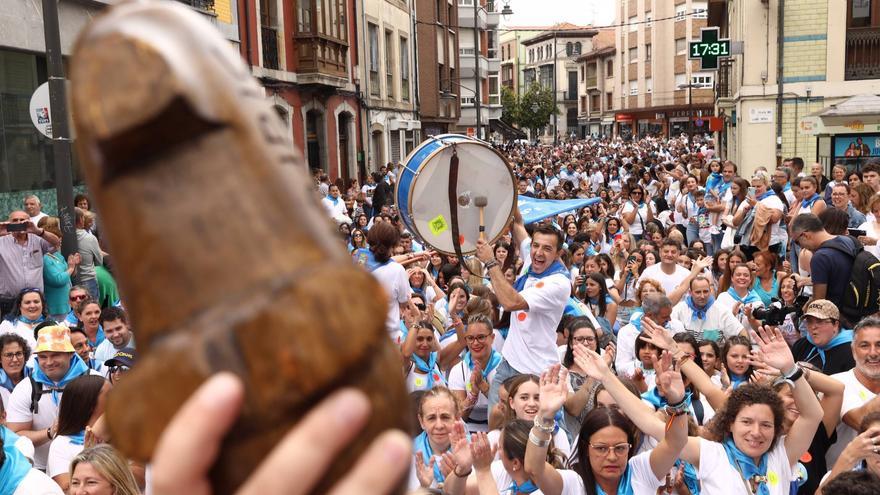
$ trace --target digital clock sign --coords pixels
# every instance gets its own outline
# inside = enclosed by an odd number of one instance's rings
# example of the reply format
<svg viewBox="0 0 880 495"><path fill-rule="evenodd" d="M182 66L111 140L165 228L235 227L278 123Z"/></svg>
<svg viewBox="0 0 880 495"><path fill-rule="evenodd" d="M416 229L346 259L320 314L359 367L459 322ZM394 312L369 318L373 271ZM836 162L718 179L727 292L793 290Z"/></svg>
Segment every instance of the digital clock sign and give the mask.
<svg viewBox="0 0 880 495"><path fill-rule="evenodd" d="M700 60L701 64L701 70L717 70L719 66L718 59L731 56L731 44L729 38L719 39L719 27L701 28L701 40L689 41L689 47L688 58L691 60Z"/></svg>

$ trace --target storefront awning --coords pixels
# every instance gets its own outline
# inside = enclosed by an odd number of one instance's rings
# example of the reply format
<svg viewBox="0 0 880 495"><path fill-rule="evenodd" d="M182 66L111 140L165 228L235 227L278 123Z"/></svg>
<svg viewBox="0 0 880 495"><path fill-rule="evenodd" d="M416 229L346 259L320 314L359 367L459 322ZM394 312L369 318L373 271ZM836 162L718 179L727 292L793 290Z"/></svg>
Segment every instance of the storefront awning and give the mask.
<svg viewBox="0 0 880 495"><path fill-rule="evenodd" d="M824 135L874 133L880 132L880 97L871 94L854 96L838 104L829 106L819 111L801 118L799 124L799 129L802 134L815 136Z"/></svg>

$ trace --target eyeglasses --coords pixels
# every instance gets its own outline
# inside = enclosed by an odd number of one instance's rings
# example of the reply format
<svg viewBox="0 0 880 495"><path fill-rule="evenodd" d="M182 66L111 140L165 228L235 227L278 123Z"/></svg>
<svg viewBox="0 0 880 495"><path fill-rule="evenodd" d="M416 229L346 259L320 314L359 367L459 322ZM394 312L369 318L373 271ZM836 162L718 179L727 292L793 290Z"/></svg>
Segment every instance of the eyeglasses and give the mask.
<svg viewBox="0 0 880 495"><path fill-rule="evenodd" d="M114 373L125 372L129 371L131 369L127 366L119 365L117 366L111 366L110 369L110 373Z"/></svg>
<svg viewBox="0 0 880 495"><path fill-rule="evenodd" d="M19 352L15 352L3 353L2 356L3 358L8 359L23 359L25 354L21 351L17 351Z"/></svg>
<svg viewBox="0 0 880 495"><path fill-rule="evenodd" d="M640 195L644 194L640 191L634 191L629 194L633 195Z"/></svg>
<svg viewBox="0 0 880 495"><path fill-rule="evenodd" d="M75 301L73 302L85 300L88 296L89 295L80 295L76 296L70 296L69 299L71 301Z"/></svg>
<svg viewBox="0 0 880 495"><path fill-rule="evenodd" d="M805 232L800 232L794 237L793 242L798 245L799 245L799 239L803 236Z"/></svg>
<svg viewBox="0 0 880 495"><path fill-rule="evenodd" d="M572 338L573 342L581 344L590 343L595 343L596 341L597 340L593 337L589 336L584 336L580 337L576 337Z"/></svg>
<svg viewBox="0 0 880 495"><path fill-rule="evenodd" d="M489 336L489 334L482 334L480 335L470 336L466 336L465 339L467 343L475 343L473 342L483 343L486 341Z"/></svg>
<svg viewBox="0 0 880 495"><path fill-rule="evenodd" d="M424 311L427 309L427 305L425 304L420 304L416 303L415 305L417 309L421 310L419 311Z"/></svg>
<svg viewBox="0 0 880 495"><path fill-rule="evenodd" d="M623 456L627 454L631 448L630 444L626 443L618 444L613 446L603 445L596 445L589 442L589 445L595 452L601 456L606 456L613 450L616 456Z"/></svg>

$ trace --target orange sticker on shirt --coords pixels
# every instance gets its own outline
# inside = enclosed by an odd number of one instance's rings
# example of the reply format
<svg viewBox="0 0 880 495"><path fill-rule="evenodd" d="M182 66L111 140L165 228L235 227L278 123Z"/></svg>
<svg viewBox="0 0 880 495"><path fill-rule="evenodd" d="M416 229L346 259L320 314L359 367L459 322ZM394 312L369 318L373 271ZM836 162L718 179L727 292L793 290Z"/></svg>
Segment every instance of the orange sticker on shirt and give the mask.
<svg viewBox="0 0 880 495"><path fill-rule="evenodd" d="M526 313L522 312L518 314L517 319L520 321L525 321L527 317Z"/></svg>
<svg viewBox="0 0 880 495"><path fill-rule="evenodd" d="M535 284L535 287L540 288L542 288L544 286L544 282L540 281Z"/></svg>
<svg viewBox="0 0 880 495"><path fill-rule="evenodd" d="M804 455L800 458L800 462L807 463L811 462L813 458L809 451L808 451L804 453Z"/></svg>

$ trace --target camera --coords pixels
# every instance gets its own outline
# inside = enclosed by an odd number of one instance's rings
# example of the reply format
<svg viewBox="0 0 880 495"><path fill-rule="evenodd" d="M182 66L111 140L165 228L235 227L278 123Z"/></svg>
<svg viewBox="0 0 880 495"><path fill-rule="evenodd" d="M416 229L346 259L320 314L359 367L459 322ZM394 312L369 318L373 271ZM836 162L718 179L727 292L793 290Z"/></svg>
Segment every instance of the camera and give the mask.
<svg viewBox="0 0 880 495"><path fill-rule="evenodd" d="M791 313L795 313L792 319L796 325L802 313L803 306L809 300L809 296L801 295L797 297L792 305L785 306L781 300L777 298L773 298L769 306L754 309L752 314L755 319L767 325L778 326L784 322L786 316Z"/></svg>

